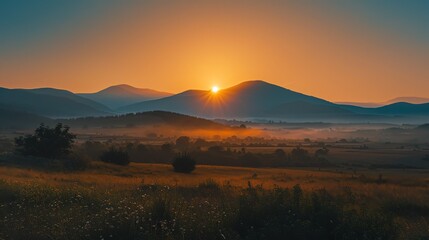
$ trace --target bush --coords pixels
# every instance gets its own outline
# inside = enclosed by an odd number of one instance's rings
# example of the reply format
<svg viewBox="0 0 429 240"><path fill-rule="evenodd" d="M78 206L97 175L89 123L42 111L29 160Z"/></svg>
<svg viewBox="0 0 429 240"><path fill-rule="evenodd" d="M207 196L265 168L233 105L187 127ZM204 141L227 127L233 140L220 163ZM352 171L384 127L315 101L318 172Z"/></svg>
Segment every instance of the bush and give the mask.
<svg viewBox="0 0 429 240"><path fill-rule="evenodd" d="M174 159L172 164L175 172L188 173L190 173L195 170L196 162L193 158L192 158L187 154L185 153L178 156Z"/></svg>
<svg viewBox="0 0 429 240"><path fill-rule="evenodd" d="M113 147L111 147L108 151L104 152L100 157L100 160L107 163L110 163L124 166L129 164L130 162L128 153L120 149L117 149Z"/></svg>
<svg viewBox="0 0 429 240"><path fill-rule="evenodd" d="M65 156L69 154L73 143L76 136L70 133L69 132L69 126L64 126L60 123L58 123L55 128L51 128L42 124L36 129L33 135L22 136L15 139L15 143L17 148L17 152L18 152L24 155L29 155L39 157L50 158L52 159Z"/></svg>

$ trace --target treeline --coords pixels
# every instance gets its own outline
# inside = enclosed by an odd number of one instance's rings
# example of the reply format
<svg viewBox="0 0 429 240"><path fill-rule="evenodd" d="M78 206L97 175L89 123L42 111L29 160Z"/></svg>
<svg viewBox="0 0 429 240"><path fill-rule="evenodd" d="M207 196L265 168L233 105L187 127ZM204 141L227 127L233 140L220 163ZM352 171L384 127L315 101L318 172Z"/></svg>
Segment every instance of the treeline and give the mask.
<svg viewBox="0 0 429 240"><path fill-rule="evenodd" d="M192 172L197 164L250 167L323 167L331 165L327 159L330 150L324 146L311 153L299 145L287 152L282 148L277 148L271 152L255 153L247 151L246 147L229 147L232 145L216 141L212 143L201 138L193 139L187 136L181 136L173 142L158 145L144 144L139 142L89 141L78 144L75 140L77 136L69 132L70 128L59 123L53 128L42 124L32 133L15 139L14 152L21 156L27 157L13 163L35 164L44 167L62 168L66 170L84 170L89 166L91 161L98 160L108 163L120 165L127 165L131 162L156 163L163 163L172 164L176 172Z"/></svg>
<svg viewBox="0 0 429 240"><path fill-rule="evenodd" d="M87 141L76 146L74 151L91 159L98 159L104 153L110 149L119 149L124 152L127 153L131 162L158 163L170 163L178 155L182 153L186 153L196 160L197 164L231 166L256 167L285 167L289 166L304 167L322 167L331 165L328 160L329 149L322 147L311 153L303 147L298 146L289 151L279 148L270 153L253 153L246 150L246 147L235 148L227 147L201 139L191 140L188 136L183 136L178 138L175 142L158 145L143 144L138 142L109 142Z"/></svg>

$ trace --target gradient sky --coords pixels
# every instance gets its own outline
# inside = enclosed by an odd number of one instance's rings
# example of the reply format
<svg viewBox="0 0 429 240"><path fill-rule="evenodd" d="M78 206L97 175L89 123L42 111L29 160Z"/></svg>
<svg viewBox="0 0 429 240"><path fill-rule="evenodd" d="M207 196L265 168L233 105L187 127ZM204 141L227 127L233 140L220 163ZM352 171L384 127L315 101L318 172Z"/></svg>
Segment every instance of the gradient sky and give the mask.
<svg viewBox="0 0 429 240"><path fill-rule="evenodd" d="M382 101L400 96L429 97L429 1L418 0L388 1L375 0L337 1L272 1L268 0L186 1L136 1L42 0L38 1L2 0L0 4L0 86L14 88L54 87L67 89L76 92L91 92L116 84L126 83L134 86L172 92L178 92L190 89L208 89L213 85L228 87L247 80L260 79L300 92L334 101Z"/></svg>

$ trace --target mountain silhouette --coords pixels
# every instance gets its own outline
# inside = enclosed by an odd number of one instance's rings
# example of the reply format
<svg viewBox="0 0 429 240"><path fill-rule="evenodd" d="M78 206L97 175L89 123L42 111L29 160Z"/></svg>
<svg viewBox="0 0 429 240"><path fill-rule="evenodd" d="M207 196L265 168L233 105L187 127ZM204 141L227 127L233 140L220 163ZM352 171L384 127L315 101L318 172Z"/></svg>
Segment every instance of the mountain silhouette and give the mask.
<svg viewBox="0 0 429 240"><path fill-rule="evenodd" d="M336 117L342 115L348 115L353 113L334 104L325 100L296 92L259 80L248 81L226 89L221 90L215 94L210 91L196 90L190 90L168 97L156 100L142 102L120 108L119 111L124 112L136 112L157 110L178 112L180 113L205 117L216 118L226 117L230 118L237 117L292 117L297 119L301 117L323 116L324 117Z"/></svg>
<svg viewBox="0 0 429 240"><path fill-rule="evenodd" d="M341 105L346 109L353 112L361 114L383 115L386 116L429 116L429 103L421 104L414 104L403 102L394 103L389 105L384 106L375 108L367 108L355 106L347 105Z"/></svg>
<svg viewBox="0 0 429 240"><path fill-rule="evenodd" d="M15 110L11 110L0 106L0 129L31 129L36 127L41 123L50 124L54 121L53 120L48 118L29 113L25 112L20 112Z"/></svg>
<svg viewBox="0 0 429 240"><path fill-rule="evenodd" d="M258 80L241 83L232 87L220 90L216 93L208 90L189 90L178 94L172 95L147 89L139 89L126 85L113 86L93 94L75 94L69 91L50 88L28 89L14 89L0 88L0 106L4 111L17 112L52 118L72 118L92 116L92 117L152 111L165 111L206 118L243 118L278 119L286 121L330 121L351 122L355 121L400 122L409 122L420 123L429 121L429 103L417 104L402 102L376 107L363 107L352 105L334 103L315 97L296 92L282 87ZM114 107L131 102L131 104L117 108ZM151 98L159 98L152 100L147 100Z"/></svg>
<svg viewBox="0 0 429 240"><path fill-rule="evenodd" d="M393 99L392 99L386 102L385 102L384 106L385 105L396 103L403 102L414 104L420 104L429 103L429 98L415 97L398 97Z"/></svg>
<svg viewBox="0 0 429 240"><path fill-rule="evenodd" d="M415 97L399 97L383 102L336 102L337 104L346 105L351 105L360 107L371 108L381 107L384 106L402 102L414 104L418 104L429 103L429 98Z"/></svg>
<svg viewBox="0 0 429 240"><path fill-rule="evenodd" d="M165 125L183 128L213 129L218 129L228 128L227 126L207 119L194 117L186 115L171 112L159 111L152 111L133 114L135 113L113 116L91 117L86 117L71 119L65 119L57 120L73 127L104 127L108 128L127 127L133 127L153 125L160 126Z"/></svg>
<svg viewBox="0 0 429 240"><path fill-rule="evenodd" d="M100 111L108 112L112 112L112 109L111 109L104 105L97 102L77 95L69 91L65 90L50 88L38 88L36 89L28 89L28 91L35 93L54 96L59 97L67 98L75 102L87 105L92 107Z"/></svg>
<svg viewBox="0 0 429 240"><path fill-rule="evenodd" d="M97 102L114 109L135 103L143 101L151 100L166 97L172 95L172 94L164 92L160 92L155 90L149 89L137 88L124 84L120 85L112 86L95 93L83 93L77 94L83 97Z"/></svg>
<svg viewBox="0 0 429 240"><path fill-rule="evenodd" d="M90 100L77 96L70 92L62 90L43 88L45 89L14 89L0 88L0 104L4 110L5 109L12 111L25 112L47 117L59 118L60 117L100 116L110 114L108 108Z"/></svg>

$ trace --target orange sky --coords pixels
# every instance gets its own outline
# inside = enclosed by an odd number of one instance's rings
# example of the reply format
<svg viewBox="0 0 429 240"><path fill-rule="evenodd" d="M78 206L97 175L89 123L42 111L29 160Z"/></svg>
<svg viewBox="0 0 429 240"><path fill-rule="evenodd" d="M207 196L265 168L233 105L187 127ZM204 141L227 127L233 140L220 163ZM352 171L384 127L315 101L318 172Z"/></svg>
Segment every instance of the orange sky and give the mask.
<svg viewBox="0 0 429 240"><path fill-rule="evenodd" d="M126 83L137 87L150 88L174 93L190 89L208 89L213 85L228 87L247 80L260 79L300 92L333 101L382 101L400 96L413 96L428 97L429 81L429 45L409 39L407 35L381 28L363 21L358 16L333 9L303 4L290 4L286 6L280 1L256 1L246 5L241 1L218 2L214 1L196 1L191 4L187 1L170 3L161 1L129 7L111 9L81 25L46 37L36 43L0 55L0 85L6 87L50 87L63 88L77 92L93 92L114 84Z"/></svg>

